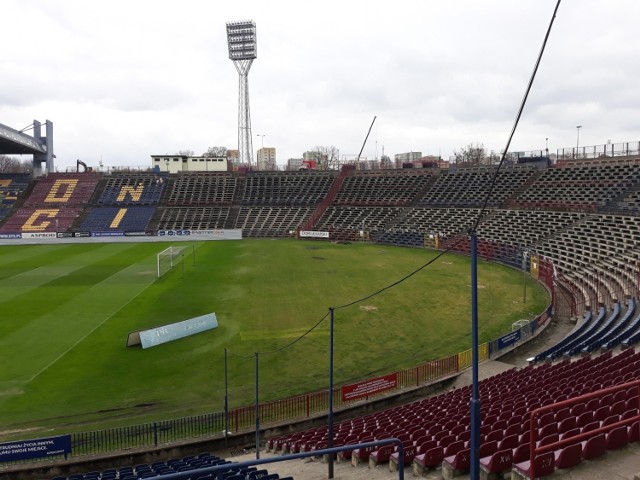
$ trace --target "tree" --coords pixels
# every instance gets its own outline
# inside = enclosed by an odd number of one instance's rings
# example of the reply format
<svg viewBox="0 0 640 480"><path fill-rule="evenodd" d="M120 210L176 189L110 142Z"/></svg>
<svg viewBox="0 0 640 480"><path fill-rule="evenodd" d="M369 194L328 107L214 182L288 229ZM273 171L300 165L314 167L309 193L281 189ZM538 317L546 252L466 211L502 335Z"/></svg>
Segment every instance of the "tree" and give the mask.
<svg viewBox="0 0 640 480"><path fill-rule="evenodd" d="M339 149L334 146L316 146L311 152L316 154L317 168L319 170L324 170L339 169Z"/></svg>
<svg viewBox="0 0 640 480"><path fill-rule="evenodd" d="M485 164L486 154L483 144L477 144L470 143L459 151L454 151L454 154L456 163L466 163L470 165L480 165Z"/></svg>
<svg viewBox="0 0 640 480"><path fill-rule="evenodd" d="M0 173L30 173L32 170L32 164L30 160L21 161L19 158L4 155L0 155Z"/></svg>
<svg viewBox="0 0 640 480"><path fill-rule="evenodd" d="M206 149L208 150L201 155L204 157L210 158L217 157L226 157L227 153L227 148L223 146L213 146Z"/></svg>
<svg viewBox="0 0 640 480"><path fill-rule="evenodd" d="M177 155L190 157L194 156L194 151L189 149L184 149L186 150L179 150L177 153Z"/></svg>

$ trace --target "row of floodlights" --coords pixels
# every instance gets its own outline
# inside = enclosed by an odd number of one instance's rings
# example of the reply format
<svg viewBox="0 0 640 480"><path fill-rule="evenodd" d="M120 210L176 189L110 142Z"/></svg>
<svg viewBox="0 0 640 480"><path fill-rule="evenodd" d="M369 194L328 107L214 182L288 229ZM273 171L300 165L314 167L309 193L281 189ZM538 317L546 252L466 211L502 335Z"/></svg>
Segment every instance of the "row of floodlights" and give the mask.
<svg viewBox="0 0 640 480"><path fill-rule="evenodd" d="M256 48L256 29L255 22L251 21L240 21L236 22L227 22L227 34L229 54L229 58L233 60L239 60L254 59L257 57Z"/></svg>

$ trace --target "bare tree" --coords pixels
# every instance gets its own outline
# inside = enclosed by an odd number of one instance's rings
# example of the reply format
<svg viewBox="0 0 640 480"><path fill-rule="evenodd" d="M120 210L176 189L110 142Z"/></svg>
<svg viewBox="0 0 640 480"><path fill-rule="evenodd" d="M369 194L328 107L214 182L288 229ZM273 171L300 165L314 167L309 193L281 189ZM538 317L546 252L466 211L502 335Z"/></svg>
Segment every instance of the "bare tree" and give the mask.
<svg viewBox="0 0 640 480"><path fill-rule="evenodd" d="M217 157L225 157L227 154L227 148L223 146L213 146L206 149L208 150L201 155L204 157L210 158Z"/></svg>
<svg viewBox="0 0 640 480"><path fill-rule="evenodd" d="M477 144L470 143L459 151L454 151L456 163L466 163L470 165L481 165L485 164L486 152L483 144Z"/></svg>
<svg viewBox="0 0 640 480"><path fill-rule="evenodd" d="M21 161L19 158L4 155L0 155L0 173L30 173L32 170L32 164L30 160Z"/></svg>
<svg viewBox="0 0 640 480"><path fill-rule="evenodd" d="M194 156L194 151L189 149L185 149L183 150L179 150L177 153L177 155L190 157Z"/></svg>
<svg viewBox="0 0 640 480"><path fill-rule="evenodd" d="M339 149L334 146L317 146L311 151L316 154L317 168L319 170L324 170L339 169Z"/></svg>

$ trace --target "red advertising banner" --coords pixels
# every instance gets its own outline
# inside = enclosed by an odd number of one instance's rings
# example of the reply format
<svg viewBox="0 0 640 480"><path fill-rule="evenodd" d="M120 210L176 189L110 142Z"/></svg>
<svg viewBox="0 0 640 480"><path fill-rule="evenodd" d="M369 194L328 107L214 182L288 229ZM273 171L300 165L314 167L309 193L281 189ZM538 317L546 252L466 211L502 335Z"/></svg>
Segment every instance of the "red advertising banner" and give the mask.
<svg viewBox="0 0 640 480"><path fill-rule="evenodd" d="M371 395L376 394L385 390L396 388L398 381L398 372L379 377L355 384L343 386L342 389L342 401L356 400Z"/></svg>

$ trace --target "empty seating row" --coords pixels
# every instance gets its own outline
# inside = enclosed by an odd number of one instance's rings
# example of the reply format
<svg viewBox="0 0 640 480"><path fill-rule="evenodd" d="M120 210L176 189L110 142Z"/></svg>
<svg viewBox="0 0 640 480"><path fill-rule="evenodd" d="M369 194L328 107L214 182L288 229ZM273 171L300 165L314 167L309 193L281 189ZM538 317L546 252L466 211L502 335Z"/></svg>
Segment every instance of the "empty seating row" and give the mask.
<svg viewBox="0 0 640 480"><path fill-rule="evenodd" d="M305 221L313 212L313 207L307 206L290 207L274 206L242 206L239 211L233 227L241 229L244 237L278 237L291 236Z"/></svg>
<svg viewBox="0 0 640 480"><path fill-rule="evenodd" d="M102 191L96 204L101 205L155 205L159 203L164 189L168 181L167 177L163 175L143 175L145 174L131 175L112 175L101 181L97 191Z"/></svg>
<svg viewBox="0 0 640 480"><path fill-rule="evenodd" d="M269 473L265 468L251 467L241 467L234 463L207 452L204 452L196 456L170 459L166 461L157 461L150 464L140 464L133 466L126 466L97 471L54 477L53 480L136 480L148 478L155 478L170 474L182 472L194 472L187 477L191 480L293 480L293 477L281 477L276 473ZM215 466L221 467L214 473L201 473L197 470Z"/></svg>
<svg viewBox="0 0 640 480"><path fill-rule="evenodd" d="M52 233L69 229L73 223L83 210L79 207L51 207L47 208L23 207L14 211L0 228L0 232L41 233L45 232Z"/></svg>
<svg viewBox="0 0 640 480"><path fill-rule="evenodd" d="M366 230L370 232L383 230L388 223L395 217L401 213L402 209L398 207L361 207L357 208L342 206L329 206L316 224L316 230L329 231L333 229L344 229L354 231Z"/></svg>
<svg viewBox="0 0 640 480"><path fill-rule="evenodd" d="M96 174L89 173L79 174L67 174L51 173L45 177L39 178L30 194L23 205L32 207L81 206L88 204L94 192L100 177Z"/></svg>
<svg viewBox="0 0 640 480"><path fill-rule="evenodd" d="M519 194L516 200L517 204L522 205L574 206L578 209L582 206L603 206L639 182L640 165L623 163L606 165L604 164L588 163L582 165L578 164L570 167L557 166L546 169L526 190Z"/></svg>
<svg viewBox="0 0 640 480"><path fill-rule="evenodd" d="M226 206L204 206L200 207L178 207L158 208L156 216L153 220L154 230L186 230L184 229L197 230L216 229L225 228L230 212L230 207Z"/></svg>
<svg viewBox="0 0 640 480"><path fill-rule="evenodd" d="M429 190L417 201L416 205L423 206L481 207L484 203L496 171L495 167L476 169L460 169L442 172L437 178ZM500 170L495 178L491 197L488 202L488 206L496 207L501 205L539 172L531 167L513 167Z"/></svg>
<svg viewBox="0 0 640 480"><path fill-rule="evenodd" d="M92 208L87 216L82 222L79 228L80 231L88 232L105 231L140 232L144 232L155 210L155 207L147 206L131 206L127 207L104 207Z"/></svg>
<svg viewBox="0 0 640 480"><path fill-rule="evenodd" d="M30 174L18 174L0 173L0 221L9 212L12 207L27 188L29 186L30 178Z"/></svg>
<svg viewBox="0 0 640 480"><path fill-rule="evenodd" d="M247 174L240 196L239 203L243 205L317 205L326 197L337 174L335 171L324 171L318 172L313 171L309 172L251 172Z"/></svg>
<svg viewBox="0 0 640 480"><path fill-rule="evenodd" d="M167 200L167 205L229 205L233 203L236 194L236 190L238 182L238 176L230 172L219 173L209 172L194 172L190 173L181 174L174 178L171 178Z"/></svg>
<svg viewBox="0 0 640 480"><path fill-rule="evenodd" d="M515 460L521 461L531 439L531 412L543 406L600 390L608 385L618 385L640 378L640 354L628 348L615 357L611 352L595 357L586 356L576 361L565 360L554 364L533 365L520 369L513 369L480 382L482 455L489 468L498 468L498 458L490 459L497 452L509 450L509 469ZM446 462L462 465L469 448L470 434L470 406L471 386L453 390L444 394L339 423L334 426L334 444L346 445L393 437L401 440L407 453L406 463L412 462L418 473ZM535 425L536 438L548 443L587 433L622 420L629 420L638 416L638 388L634 387L582 403L576 403L572 408L560 409L552 415L540 417ZM322 427L268 439L267 448L275 452L312 451L327 445L327 428ZM398 455L392 447L357 449L339 454L339 459L350 460L355 466L363 462L373 464L398 461Z"/></svg>
<svg viewBox="0 0 640 480"><path fill-rule="evenodd" d="M398 170L387 172L382 171L364 172L357 172L346 177L332 202L335 205L379 205L400 206L407 205L416 199L419 193L429 186L433 179L432 171L425 171Z"/></svg>

